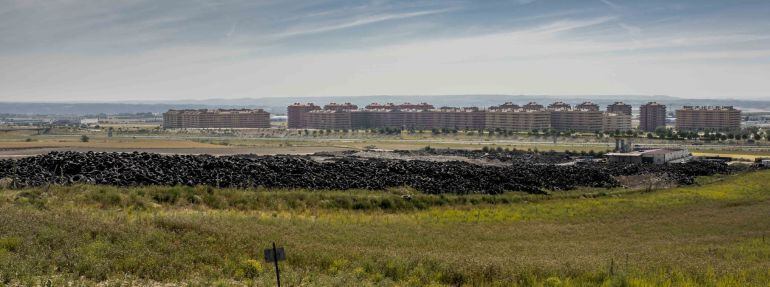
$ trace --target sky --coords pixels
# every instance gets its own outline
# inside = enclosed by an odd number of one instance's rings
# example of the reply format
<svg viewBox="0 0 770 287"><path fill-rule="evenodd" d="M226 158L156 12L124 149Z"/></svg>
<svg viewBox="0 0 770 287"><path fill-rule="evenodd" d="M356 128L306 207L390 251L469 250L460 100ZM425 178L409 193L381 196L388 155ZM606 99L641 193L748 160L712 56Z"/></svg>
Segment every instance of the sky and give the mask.
<svg viewBox="0 0 770 287"><path fill-rule="evenodd" d="M445 1L243 0L113 0L0 0L0 101L164 101L193 99L388 95L496 94L517 95L661 95L688 98L770 99L770 1L674 0L573 0Z"/></svg>

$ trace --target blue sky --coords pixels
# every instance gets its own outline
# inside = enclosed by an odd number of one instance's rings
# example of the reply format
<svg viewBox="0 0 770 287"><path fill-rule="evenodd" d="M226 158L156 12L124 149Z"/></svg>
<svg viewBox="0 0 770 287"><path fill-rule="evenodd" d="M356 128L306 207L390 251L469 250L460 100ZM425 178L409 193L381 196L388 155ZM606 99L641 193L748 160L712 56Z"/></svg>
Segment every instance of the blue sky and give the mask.
<svg viewBox="0 0 770 287"><path fill-rule="evenodd" d="M663 95L694 98L770 99L770 1L633 1L609 0L559 1L535 0L485 1L220 1L170 0L162 1L0 0L0 100L13 101L77 100L86 101L157 100L257 97L466 94L542 94L557 95L618 94Z"/></svg>

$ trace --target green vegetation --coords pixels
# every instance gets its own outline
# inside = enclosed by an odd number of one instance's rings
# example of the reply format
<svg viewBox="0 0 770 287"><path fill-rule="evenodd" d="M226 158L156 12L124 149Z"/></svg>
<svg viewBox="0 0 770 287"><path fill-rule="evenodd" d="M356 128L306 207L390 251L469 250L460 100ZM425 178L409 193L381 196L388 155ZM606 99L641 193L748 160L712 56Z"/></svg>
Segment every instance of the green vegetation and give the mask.
<svg viewBox="0 0 770 287"><path fill-rule="evenodd" d="M767 286L770 275L770 170L735 175L703 178L694 186L654 191L611 189L594 189L542 195L511 193L498 196L432 196L401 189L382 192L362 191L246 190L199 187L162 187L120 188L101 186L48 187L19 190L0 190L0 284L61 286L71 282L93 285L100 283L146 285L156 283L229 286L249 285L270 286L274 281L272 266L261 261L261 250L274 241L286 247L288 260L282 263L282 278L287 286L391 286L457 285L540 286Z"/></svg>

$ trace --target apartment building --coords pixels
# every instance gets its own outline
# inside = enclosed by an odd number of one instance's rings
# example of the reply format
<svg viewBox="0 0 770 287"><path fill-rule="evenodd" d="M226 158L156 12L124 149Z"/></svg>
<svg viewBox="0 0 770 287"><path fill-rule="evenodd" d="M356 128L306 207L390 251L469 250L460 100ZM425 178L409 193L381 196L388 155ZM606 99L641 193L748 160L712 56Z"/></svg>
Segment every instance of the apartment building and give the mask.
<svg viewBox="0 0 770 287"><path fill-rule="evenodd" d="M600 111L570 109L568 110L554 110L550 112L551 118L551 128L556 130L563 131L593 132L602 130L602 121L603 113Z"/></svg>
<svg viewBox="0 0 770 287"><path fill-rule="evenodd" d="M321 109L321 107L316 105L312 103L303 104L299 103L295 103L287 107L288 124L288 128L294 128L296 129L307 128L307 122L306 115L308 112Z"/></svg>
<svg viewBox="0 0 770 287"><path fill-rule="evenodd" d="M312 129L333 130L347 130L352 128L351 121L351 112L348 110L322 109L324 110L315 110L311 111L306 114L307 127Z"/></svg>
<svg viewBox="0 0 770 287"><path fill-rule="evenodd" d="M166 128L270 128L270 114L261 109L217 109L215 110L203 109L197 110L170 110L163 114L163 127Z"/></svg>
<svg viewBox="0 0 770 287"><path fill-rule="evenodd" d="M592 102L586 101L576 106L575 108L579 110L598 111L600 110L600 107Z"/></svg>
<svg viewBox="0 0 770 287"><path fill-rule="evenodd" d="M340 104L332 102L326 105L324 105L323 109L326 110L343 111L347 111L354 110L358 109L358 106L354 104L348 103Z"/></svg>
<svg viewBox="0 0 770 287"><path fill-rule="evenodd" d="M560 101L550 104L547 108L550 110L567 110L571 109L571 105L568 104Z"/></svg>
<svg viewBox="0 0 770 287"><path fill-rule="evenodd" d="M740 129L741 121L741 111L731 106L684 106L683 108L676 110L676 128L679 130L736 130Z"/></svg>
<svg viewBox="0 0 770 287"><path fill-rule="evenodd" d="M603 114L594 103L584 103L573 109L568 104L561 102L556 102L548 106L551 118L551 128L556 130L563 131L593 132L602 130L602 118ZM584 108L579 108L581 106Z"/></svg>
<svg viewBox="0 0 770 287"><path fill-rule="evenodd" d="M666 106L655 102L650 102L641 106L640 107L640 115L639 120L640 122L639 129L643 131L650 132L654 131L660 127L665 127L666 123Z"/></svg>
<svg viewBox="0 0 770 287"><path fill-rule="evenodd" d="M530 102L521 107L526 110L540 110L544 109L544 106L535 102Z"/></svg>
<svg viewBox="0 0 770 287"><path fill-rule="evenodd" d="M619 131L624 132L632 129L632 121L631 116L624 113L617 113L605 112L602 116L602 131L606 132L610 132Z"/></svg>
<svg viewBox="0 0 770 287"><path fill-rule="evenodd" d="M438 114L431 110L399 109L378 109L374 110L363 110L351 111L352 116L351 118L353 129L384 128L392 128L409 129L424 130L431 129L437 126L437 122Z"/></svg>
<svg viewBox="0 0 770 287"><path fill-rule="evenodd" d="M423 102L424 103L414 104L408 102L396 105L392 103L382 104L376 103L372 103L364 107L368 110L391 110L395 109L406 110L431 110L436 108L433 105Z"/></svg>
<svg viewBox="0 0 770 287"><path fill-rule="evenodd" d="M465 107L461 108L449 107L442 107L441 109L432 111L438 116L433 118L435 122L434 121L435 128L442 128L464 130L479 130L485 128L485 120L486 112L475 107Z"/></svg>
<svg viewBox="0 0 770 287"><path fill-rule="evenodd" d="M492 106L488 109L491 110L517 110L523 108L518 105L511 102L504 102L506 103L496 106Z"/></svg>
<svg viewBox="0 0 770 287"><path fill-rule="evenodd" d="M517 109L491 109L486 112L485 121L485 125L486 129L500 129L508 131L525 131L550 129L551 125L551 119L550 112L544 109L538 110L527 110L521 108Z"/></svg>
<svg viewBox="0 0 770 287"><path fill-rule="evenodd" d="M624 114L630 116L632 116L632 106L624 103L622 102L615 102L612 104L607 106L607 107L606 111L610 113L620 114Z"/></svg>
<svg viewBox="0 0 770 287"><path fill-rule="evenodd" d="M618 101L608 106L606 112L600 111L599 106L590 102L585 102L573 107L563 102L555 102L546 109L542 105L532 102L522 106L509 102L485 110L474 107L444 107L437 109L426 103L413 104L409 103L397 104L390 103L384 104L373 103L360 110L356 105L348 103L342 104L330 103L322 108L312 104L296 104L289 106L289 123L290 128L347 129L393 128L425 130L442 128L464 130L497 129L520 131L551 129L566 131L593 132L598 131L631 131L631 106ZM717 129L722 130L740 128L740 112L732 107L686 107L677 111L677 129ZM640 107L640 129L649 132L665 126L666 106L655 102L651 102ZM181 121L188 122L188 125L199 125L200 117L190 114L172 118L163 117L168 126L178 126Z"/></svg>

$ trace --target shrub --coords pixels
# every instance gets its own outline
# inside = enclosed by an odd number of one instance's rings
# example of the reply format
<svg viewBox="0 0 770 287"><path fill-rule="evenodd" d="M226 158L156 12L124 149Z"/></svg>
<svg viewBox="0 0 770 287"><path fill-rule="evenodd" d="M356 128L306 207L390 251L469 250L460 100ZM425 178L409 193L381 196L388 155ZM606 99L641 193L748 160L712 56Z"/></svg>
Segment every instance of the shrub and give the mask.
<svg viewBox="0 0 770 287"><path fill-rule="evenodd" d="M22 239L18 237L0 237L0 250L4 250L8 251L13 252L17 251L21 245L22 241Z"/></svg>
<svg viewBox="0 0 770 287"><path fill-rule="evenodd" d="M236 273L237 276L245 278L255 278L265 271L265 267L260 261L252 259L249 259L242 261Z"/></svg>

